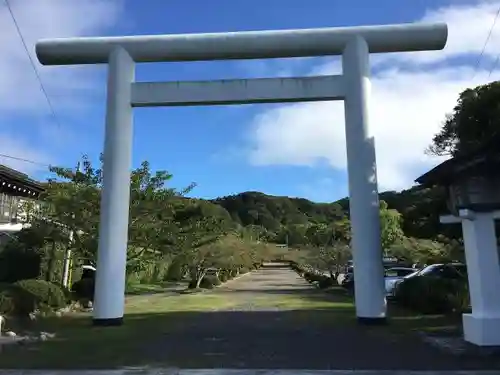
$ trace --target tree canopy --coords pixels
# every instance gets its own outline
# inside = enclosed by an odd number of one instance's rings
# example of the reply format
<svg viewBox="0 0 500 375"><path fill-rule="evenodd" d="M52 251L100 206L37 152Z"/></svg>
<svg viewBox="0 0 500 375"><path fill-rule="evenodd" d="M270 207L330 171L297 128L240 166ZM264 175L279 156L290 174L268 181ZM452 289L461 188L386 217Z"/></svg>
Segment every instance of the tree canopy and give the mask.
<svg viewBox="0 0 500 375"><path fill-rule="evenodd" d="M500 133L500 82L496 81L491 83L464 90L460 95L457 103L452 112L446 116L446 118L441 129L433 138L432 142L427 151L431 154L438 155L448 155L455 156L462 153L467 153L476 149L485 142L489 141L493 137Z"/></svg>

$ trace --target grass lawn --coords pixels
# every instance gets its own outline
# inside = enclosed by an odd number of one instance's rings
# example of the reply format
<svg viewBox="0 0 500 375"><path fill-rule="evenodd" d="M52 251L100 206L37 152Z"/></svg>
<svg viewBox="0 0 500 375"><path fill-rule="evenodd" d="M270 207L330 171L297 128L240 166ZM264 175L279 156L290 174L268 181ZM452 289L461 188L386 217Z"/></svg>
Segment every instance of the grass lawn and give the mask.
<svg viewBox="0 0 500 375"><path fill-rule="evenodd" d="M49 318L41 319L34 324L33 331L55 332L57 337L46 342L21 346L6 347L0 357L0 368L114 368L124 366L132 366L147 365L148 355L142 349L144 342L153 342L168 334L177 334L204 314L202 319L215 310L230 310L240 305L243 300L230 293L211 293L168 295L153 292L153 294L127 296L126 301L125 325L118 327L92 327L90 313L74 313L58 318ZM343 296L330 296L326 299L323 293L315 293L304 298L299 295L258 296L249 301L256 308L272 306L278 310L286 310L283 315L284 321L292 327L299 322L303 324L312 319L338 324L340 321L353 320L353 304ZM227 312L211 314L260 314L252 312Z"/></svg>
<svg viewBox="0 0 500 375"><path fill-rule="evenodd" d="M127 285L126 290L126 295L139 295L148 294L163 293L168 292L177 291L181 289L187 288L188 282L183 281L181 282L165 282L153 284L136 283Z"/></svg>
<svg viewBox="0 0 500 375"><path fill-rule="evenodd" d="M33 331L43 331L56 333L56 338L39 344L31 344L19 347L6 347L0 357L0 368L86 368L100 367L104 365L112 367L120 363L134 358L142 340L149 340L160 334L167 332L172 328L179 329L181 323L180 314L198 312L230 307L233 302L225 296L201 294L170 296L159 294L146 295L130 296L126 298L126 309L125 324L119 327L92 327L90 313L72 313L59 318L54 317L41 319L33 324Z"/></svg>
<svg viewBox="0 0 500 375"><path fill-rule="evenodd" d="M461 323L462 325L461 315L447 315L441 314L429 315L425 315L402 308L389 301L387 307L387 315L389 318L389 322L388 326L391 332L397 332L408 333L408 331L441 332L450 332L461 333ZM327 294L332 294L339 298L343 298L343 303L351 303L354 311L353 297L349 295L340 287L335 287L328 290Z"/></svg>
<svg viewBox="0 0 500 375"><path fill-rule="evenodd" d="M445 315L441 314L429 315L424 315L420 314L400 308L394 305L388 305L388 314L390 318L391 325L396 330L404 333L410 331L417 331L431 333L447 333L462 334L462 320L461 315Z"/></svg>
<svg viewBox="0 0 500 375"><path fill-rule="evenodd" d="M301 327L308 327L311 322L325 328L337 326L356 325L352 298L339 288L335 288L325 293L318 291L301 294L264 294L255 296L248 300L233 293L210 293L170 295L152 292L148 294L127 296L125 324L119 327L92 327L91 322L91 315L87 313L73 313L60 318L50 318L42 319L34 323L33 331L55 332L57 337L46 342L5 348L0 357L0 368L81 368L117 368L127 366L168 365L168 362L158 362L158 357L148 352L155 349L155 342L161 343L167 337L181 337L180 340L203 340L204 335L212 335L216 329L228 330L231 338L231 330L239 330L238 324L248 324L243 329L252 330L252 325L271 320L279 319L282 329ZM450 319L442 316L424 317L398 309L391 308L390 313L392 318L387 333L405 334L410 330L427 330L438 329L451 324ZM256 311L237 312L242 304L249 303ZM259 308L270 308L271 311L259 311ZM380 333L385 335L382 328L377 327Z"/></svg>

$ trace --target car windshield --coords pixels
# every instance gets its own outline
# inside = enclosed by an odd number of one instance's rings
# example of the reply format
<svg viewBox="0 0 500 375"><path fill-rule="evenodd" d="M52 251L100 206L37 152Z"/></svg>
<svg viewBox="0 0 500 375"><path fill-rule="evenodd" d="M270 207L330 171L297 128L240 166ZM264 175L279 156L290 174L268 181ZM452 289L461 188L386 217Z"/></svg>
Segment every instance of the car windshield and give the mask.
<svg viewBox="0 0 500 375"><path fill-rule="evenodd" d="M414 272L409 274L410 275L408 275L403 278L410 278L419 274L420 274L421 270L418 270Z"/></svg>
<svg viewBox="0 0 500 375"><path fill-rule="evenodd" d="M442 265L440 264L433 264L435 265L430 265L424 268L420 271L419 270L419 275L423 276L427 276L432 274L442 267Z"/></svg>
<svg viewBox="0 0 500 375"><path fill-rule="evenodd" d="M415 270L410 268L390 268L385 271L385 276L388 277L403 277L415 272Z"/></svg>

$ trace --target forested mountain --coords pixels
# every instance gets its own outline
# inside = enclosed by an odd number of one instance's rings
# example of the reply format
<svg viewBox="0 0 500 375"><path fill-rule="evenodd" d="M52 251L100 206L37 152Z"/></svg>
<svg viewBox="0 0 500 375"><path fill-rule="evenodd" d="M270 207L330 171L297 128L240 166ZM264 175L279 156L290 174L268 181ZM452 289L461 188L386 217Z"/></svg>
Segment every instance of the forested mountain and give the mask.
<svg viewBox="0 0 500 375"><path fill-rule="evenodd" d="M349 199L345 198L331 203L317 203L301 198L292 198L280 196L272 196L257 192L245 192L237 195L224 197L211 201L224 207L235 222L244 226L261 226L269 232L277 233L284 228L295 227L306 227L318 224L330 225L335 222L349 216ZM415 186L409 189L400 192L390 191L380 193L380 199L385 201L390 209L398 210L402 217L402 228L405 235L410 237L434 239L441 234L451 238L459 237L461 229L459 225L443 225L439 223L439 215L447 213L444 189L438 188L426 188L419 186Z"/></svg>
<svg viewBox="0 0 500 375"><path fill-rule="evenodd" d="M458 225L444 225L439 222L439 216L448 213L446 205L446 195L444 189L439 187L434 187L430 188L419 186L414 186L409 189L400 192L392 191L383 192L379 194L379 198L387 203L389 208L397 210L402 215L402 228L406 236L421 238L435 238L440 234L450 238L456 238L461 236L461 227ZM347 197L336 202L347 212L349 208L349 202Z"/></svg>
<svg viewBox="0 0 500 375"><path fill-rule="evenodd" d="M300 232L295 237L308 241L320 232L333 232L332 226L336 222L342 222L348 215L348 197L329 204L314 203L304 199L271 196L254 192L247 192L233 196L225 197L212 201L224 207L233 219L244 226L251 225L262 227L268 232L282 234L277 236L282 238L285 232L289 239L292 233ZM498 137L500 133L500 107L498 103L500 99L500 80L465 90L459 95L457 103L452 112L447 115L440 130L433 138L426 152L431 155L448 156L463 156L485 144L498 144ZM399 212L395 228L400 226L406 237L429 239L437 239L440 235L451 239L461 237L461 226L457 224L442 225L439 221L439 216L448 212L446 205L446 196L444 188L415 186L400 192L389 191L380 193L380 200L385 201L394 219L395 210ZM496 224L500 234L500 223Z"/></svg>
<svg viewBox="0 0 500 375"><path fill-rule="evenodd" d="M273 196L258 192L245 192L237 195L223 197L211 201L220 205L227 210L235 222L244 226L253 225L262 226L268 230L274 231L280 228L280 226L292 225L328 223L340 219L345 215L340 204L315 203L306 199L300 198L292 198L284 196Z"/></svg>

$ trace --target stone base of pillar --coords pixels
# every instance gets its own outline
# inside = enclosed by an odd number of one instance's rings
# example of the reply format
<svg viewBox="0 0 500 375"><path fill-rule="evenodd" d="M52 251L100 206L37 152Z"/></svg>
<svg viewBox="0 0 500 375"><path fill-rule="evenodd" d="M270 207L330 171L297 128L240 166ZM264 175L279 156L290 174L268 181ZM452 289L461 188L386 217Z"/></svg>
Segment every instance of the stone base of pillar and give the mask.
<svg viewBox="0 0 500 375"><path fill-rule="evenodd" d="M375 317L377 318L369 317L357 317L357 320L359 324L364 325L385 325L389 322L388 321L386 317Z"/></svg>
<svg viewBox="0 0 500 375"><path fill-rule="evenodd" d="M463 314L463 324L464 338L466 341L479 346L500 346L500 311L497 317L478 317L471 314Z"/></svg>
<svg viewBox="0 0 500 375"><path fill-rule="evenodd" d="M119 326L123 325L123 317L118 317L120 318L93 318L92 322L94 326L106 327L110 327Z"/></svg>

